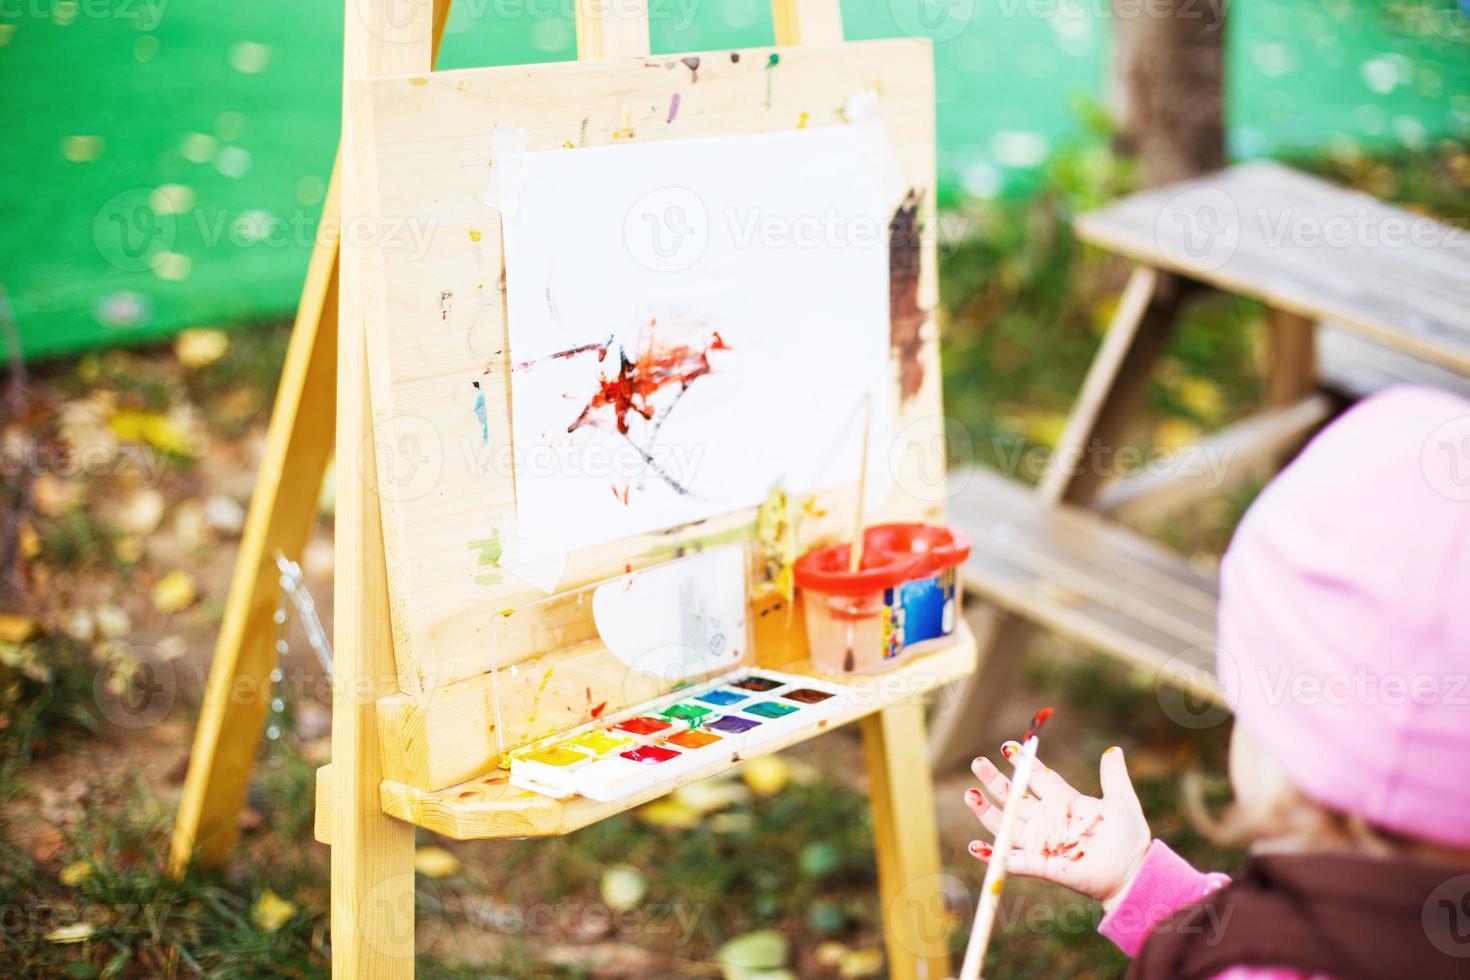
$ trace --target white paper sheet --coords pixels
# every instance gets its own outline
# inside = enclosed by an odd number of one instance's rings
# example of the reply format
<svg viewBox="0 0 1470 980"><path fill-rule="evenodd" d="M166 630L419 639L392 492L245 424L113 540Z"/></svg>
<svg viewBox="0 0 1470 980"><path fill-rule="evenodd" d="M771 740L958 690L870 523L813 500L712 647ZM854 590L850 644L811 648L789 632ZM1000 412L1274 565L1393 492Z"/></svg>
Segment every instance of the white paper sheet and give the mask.
<svg viewBox="0 0 1470 980"><path fill-rule="evenodd" d="M517 207L502 215L507 274L517 521L524 536L565 552L757 505L779 479L796 494L858 480L865 395L872 395L869 499L882 499L892 381L890 368L886 164L891 153L880 125L871 123L800 131L524 153L519 159Z"/></svg>

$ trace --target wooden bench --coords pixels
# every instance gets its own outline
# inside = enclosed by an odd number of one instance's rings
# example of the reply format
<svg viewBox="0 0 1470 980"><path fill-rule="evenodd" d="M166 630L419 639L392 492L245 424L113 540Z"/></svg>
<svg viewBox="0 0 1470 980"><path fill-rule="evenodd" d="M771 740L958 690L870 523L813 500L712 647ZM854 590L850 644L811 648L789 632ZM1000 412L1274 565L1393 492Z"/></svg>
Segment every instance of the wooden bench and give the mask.
<svg viewBox="0 0 1470 980"><path fill-rule="evenodd" d="M1078 218L1075 231L1083 241L1133 260L1135 267L1046 471L1035 489L980 469L953 477L951 506L954 523L975 536L975 554L964 570L971 595L1000 610L980 648L981 665L961 697L948 699L934 727L935 765L956 765L983 749L977 719L990 717L1035 626L1048 628L1203 695L1214 696L1213 669L1215 579L1112 519L1173 511L1240 480L1274 470L1345 404L1397 383L1426 384L1470 395L1470 233L1271 162L1258 162L1130 196ZM1177 464L1121 477L1091 463L1121 445L1184 303L1209 288L1255 299L1267 307L1267 393L1263 410L1180 452ZM1224 465L1207 479L1183 454L1203 451Z"/></svg>
<svg viewBox="0 0 1470 980"><path fill-rule="evenodd" d="M1047 508L1027 486L983 467L952 474L949 518L973 537L974 549L962 572L966 589L1001 608L1141 668L1180 679L1198 695L1215 697L1213 651L1218 587L1213 572L1200 570L1165 548L1089 510L1067 504Z"/></svg>

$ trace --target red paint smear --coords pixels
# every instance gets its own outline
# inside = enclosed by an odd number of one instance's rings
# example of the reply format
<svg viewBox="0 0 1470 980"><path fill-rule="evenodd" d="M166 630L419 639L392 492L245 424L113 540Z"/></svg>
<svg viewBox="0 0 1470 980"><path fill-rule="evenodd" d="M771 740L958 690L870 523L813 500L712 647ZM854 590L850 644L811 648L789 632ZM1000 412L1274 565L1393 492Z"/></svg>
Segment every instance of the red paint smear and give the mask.
<svg viewBox="0 0 1470 980"><path fill-rule="evenodd" d="M651 331L636 360L630 361L625 353L620 355L617 375L599 378L599 389L578 417L568 428L568 433L590 423L594 412L605 407L612 407L618 432L625 435L629 432L628 415L632 413L650 421L656 413L651 399L661 391L672 386L686 388L696 379L712 371L708 356L711 351L730 349L716 332L703 348L687 344L661 346L654 340Z"/></svg>
<svg viewBox="0 0 1470 980"><path fill-rule="evenodd" d="M608 706L608 702L602 702L591 709L590 713L591 717L595 719L600 717L604 712Z"/></svg>
<svg viewBox="0 0 1470 980"><path fill-rule="evenodd" d="M1039 734L1039 730L1051 716L1054 712L1054 708L1048 706L1041 709L1033 718L1030 727L1027 732L1026 739L1034 738Z"/></svg>
<svg viewBox="0 0 1470 980"><path fill-rule="evenodd" d="M1052 858L1066 856L1068 852L1076 849L1080 846L1080 841L1065 842L1058 845L1044 845L1041 849L1041 853L1043 857Z"/></svg>

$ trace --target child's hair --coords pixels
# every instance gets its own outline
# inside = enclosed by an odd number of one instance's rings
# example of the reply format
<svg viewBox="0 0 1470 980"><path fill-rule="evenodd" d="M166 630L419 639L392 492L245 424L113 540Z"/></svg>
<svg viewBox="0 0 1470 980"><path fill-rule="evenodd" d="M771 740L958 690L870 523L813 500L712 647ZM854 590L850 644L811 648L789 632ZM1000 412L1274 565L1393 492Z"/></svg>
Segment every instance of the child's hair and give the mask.
<svg viewBox="0 0 1470 980"><path fill-rule="evenodd" d="M1217 846L1280 848L1316 852L1340 852L1380 858L1428 858L1470 868L1470 850L1438 844L1379 826L1361 816L1316 801L1294 786L1285 768L1249 731L1236 724L1231 743L1231 775L1237 797L1218 817L1207 802L1205 780L1198 771L1186 772L1182 786L1186 816L1195 830Z"/></svg>
<svg viewBox="0 0 1470 980"><path fill-rule="evenodd" d="M1409 857L1423 848L1417 839L1378 827L1359 816L1342 812L1311 800L1286 782L1265 802L1248 810L1237 802L1232 802L1220 813L1213 813L1206 797L1206 781L1198 771L1186 773L1182 785L1185 813L1192 827L1210 842L1223 847L1245 847L1264 842L1300 842L1314 850L1347 852L1380 857Z"/></svg>

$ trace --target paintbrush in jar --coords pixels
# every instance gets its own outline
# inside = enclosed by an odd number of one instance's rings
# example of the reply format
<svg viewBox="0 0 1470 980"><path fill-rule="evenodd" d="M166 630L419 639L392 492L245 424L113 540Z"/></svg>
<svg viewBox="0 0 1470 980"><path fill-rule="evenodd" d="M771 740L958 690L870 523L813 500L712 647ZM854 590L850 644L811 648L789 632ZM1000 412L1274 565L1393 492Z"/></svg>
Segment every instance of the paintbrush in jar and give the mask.
<svg viewBox="0 0 1470 980"><path fill-rule="evenodd" d="M981 967L992 934L1000 897L1005 882L1007 858L1011 850L1020 808L1020 801L1025 797L1038 752L1039 730L1054 710L1046 706L1035 715L1015 759L1008 800L995 841L978 902L972 931L958 980L979 980Z"/></svg>
<svg viewBox="0 0 1470 980"><path fill-rule="evenodd" d="M864 519L871 420L871 392L864 396L864 424L860 462L859 479L854 524L853 541L849 554L849 572L855 574L860 570L864 548Z"/></svg>

